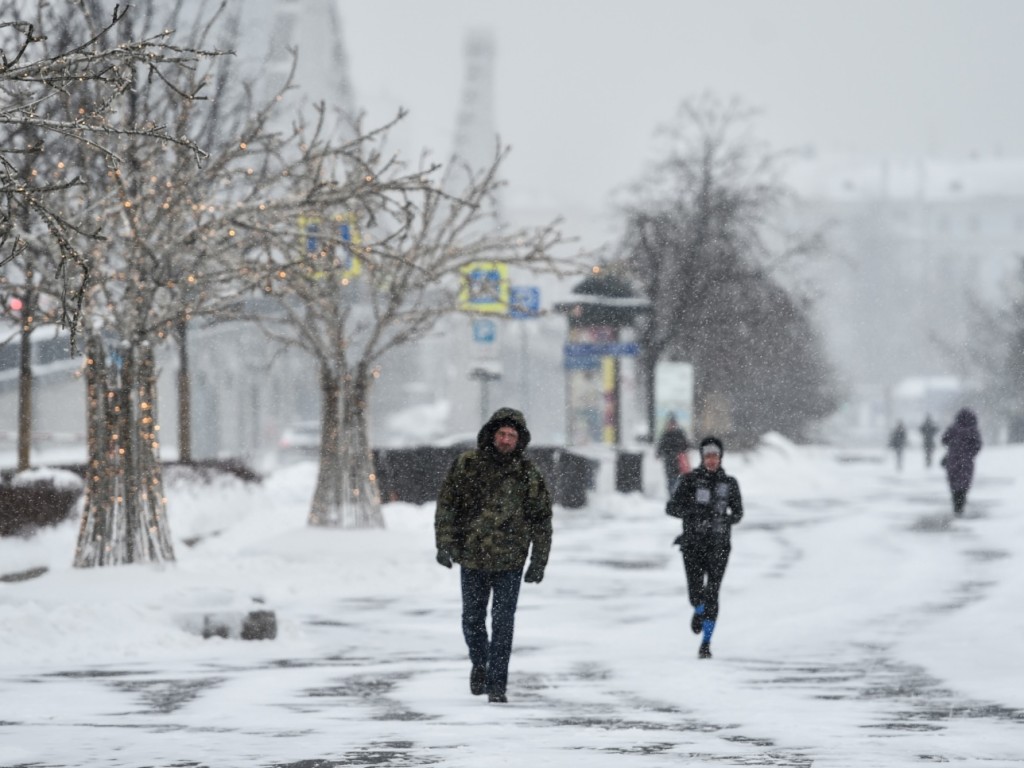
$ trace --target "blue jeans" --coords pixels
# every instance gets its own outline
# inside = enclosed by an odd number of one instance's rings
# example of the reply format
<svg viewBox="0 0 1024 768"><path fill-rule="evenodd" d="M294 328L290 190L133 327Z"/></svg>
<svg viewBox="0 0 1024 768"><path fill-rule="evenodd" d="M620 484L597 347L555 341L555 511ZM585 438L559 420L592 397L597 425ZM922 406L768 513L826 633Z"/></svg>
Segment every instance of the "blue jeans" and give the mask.
<svg viewBox="0 0 1024 768"><path fill-rule="evenodd" d="M506 689L509 663L512 647L515 614L523 571L485 571L462 567L461 572L462 599L463 603L462 626L472 665L486 667L486 683L488 692L504 693ZM487 608L493 592L493 601L491 612L491 635L489 639L486 624Z"/></svg>

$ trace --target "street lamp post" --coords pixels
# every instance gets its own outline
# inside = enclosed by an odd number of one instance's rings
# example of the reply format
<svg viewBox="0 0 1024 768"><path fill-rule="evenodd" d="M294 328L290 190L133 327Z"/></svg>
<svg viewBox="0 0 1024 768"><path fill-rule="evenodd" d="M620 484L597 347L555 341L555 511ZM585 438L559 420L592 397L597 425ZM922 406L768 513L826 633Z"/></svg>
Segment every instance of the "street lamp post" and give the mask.
<svg viewBox="0 0 1024 768"><path fill-rule="evenodd" d="M490 415L489 394L489 382L501 380L501 373L484 367L476 367L471 370L469 374L469 378L480 382L481 386L481 423L485 423L488 419Z"/></svg>

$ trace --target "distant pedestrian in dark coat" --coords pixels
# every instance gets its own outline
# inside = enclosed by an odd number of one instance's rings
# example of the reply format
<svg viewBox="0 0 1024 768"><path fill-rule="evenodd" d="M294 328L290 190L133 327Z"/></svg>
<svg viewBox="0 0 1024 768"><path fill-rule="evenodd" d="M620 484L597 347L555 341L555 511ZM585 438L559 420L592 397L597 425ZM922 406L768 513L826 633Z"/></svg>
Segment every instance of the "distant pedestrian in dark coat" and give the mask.
<svg viewBox="0 0 1024 768"><path fill-rule="evenodd" d="M489 702L506 703L506 687L520 583L541 583L552 543L552 504L544 478L534 464L522 454L532 439L521 411L501 407L478 432L477 449L464 452L457 458L441 486L435 516L436 560L449 569L454 562L461 565L462 627L471 662L470 691L475 695L487 693ZM486 623L489 603L491 608L490 637Z"/></svg>
<svg viewBox="0 0 1024 768"><path fill-rule="evenodd" d="M894 450L896 458L896 469L902 470L902 459L907 440L907 435L905 427L902 421L898 421L889 438L888 446Z"/></svg>
<svg viewBox="0 0 1024 768"><path fill-rule="evenodd" d="M694 609L690 627L694 633L704 632L698 655L702 659L711 658L710 641L716 624L719 608L719 593L731 550L731 528L743 517L743 506L738 482L727 474L721 466L723 442L709 435L700 442L701 465L680 479L666 507L666 514L683 519L683 533L673 542L681 546L690 602Z"/></svg>
<svg viewBox="0 0 1024 768"><path fill-rule="evenodd" d="M656 446L656 456L662 459L665 470L668 492L670 496L679 477L690 470L689 461L687 455L689 444L686 433L679 425L674 415L670 415Z"/></svg>
<svg viewBox="0 0 1024 768"><path fill-rule="evenodd" d="M938 427L928 414L919 429L921 434L926 467L930 467L932 463L932 459L936 442L936 436L938 432Z"/></svg>
<svg viewBox="0 0 1024 768"><path fill-rule="evenodd" d="M944 431L940 442L948 448L942 463L946 471L955 515L959 516L963 513L968 492L973 480L975 458L982 448L982 442L975 413L967 408L963 408L956 415L953 424Z"/></svg>

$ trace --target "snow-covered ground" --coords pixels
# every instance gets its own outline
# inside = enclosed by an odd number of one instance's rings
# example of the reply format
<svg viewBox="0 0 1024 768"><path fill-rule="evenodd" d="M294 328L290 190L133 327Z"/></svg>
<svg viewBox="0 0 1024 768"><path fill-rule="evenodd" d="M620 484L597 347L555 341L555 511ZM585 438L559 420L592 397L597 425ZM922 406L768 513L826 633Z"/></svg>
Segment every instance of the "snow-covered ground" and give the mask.
<svg viewBox="0 0 1024 768"><path fill-rule="evenodd" d="M608 463L585 509L557 509L552 559L543 584L523 586L506 706L468 694L468 663L459 627L458 574L433 562L432 505L388 504L384 531L335 531L305 526L316 466L304 463L281 469L259 484L172 482L167 491L178 562L171 566L72 570L75 521L26 539L0 539L0 575L46 566L44 576L0 585L0 766L447 766L909 766L932 762L987 766L1024 766L1024 511L1019 504L1024 448L986 447L964 519L952 520L943 475L911 451L899 473L888 456L793 446L776 437L748 456L727 453L723 465L741 481L747 515L735 532L711 661L698 660L678 551L670 546L679 522L665 516L660 465L645 457L645 495L613 493ZM280 632L273 642L201 637L187 630L199 614L262 607L275 610Z"/></svg>

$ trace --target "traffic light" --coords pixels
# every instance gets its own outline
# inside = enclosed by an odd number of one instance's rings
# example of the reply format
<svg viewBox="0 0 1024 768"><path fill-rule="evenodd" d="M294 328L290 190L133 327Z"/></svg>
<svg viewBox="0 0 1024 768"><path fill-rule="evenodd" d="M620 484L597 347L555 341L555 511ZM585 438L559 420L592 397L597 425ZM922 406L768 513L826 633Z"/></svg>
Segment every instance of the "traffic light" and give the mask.
<svg viewBox="0 0 1024 768"><path fill-rule="evenodd" d="M8 309L15 313L21 313L24 308L25 303L24 303L23 299L17 296L11 296L8 300Z"/></svg>

